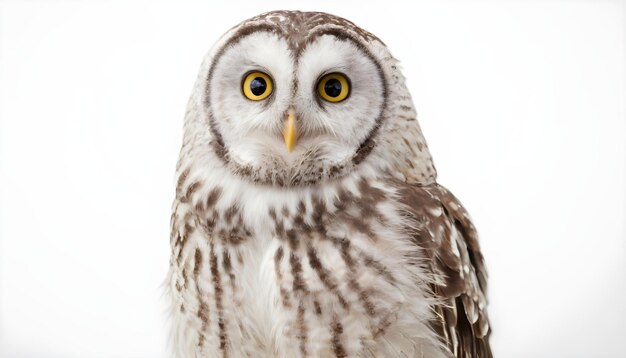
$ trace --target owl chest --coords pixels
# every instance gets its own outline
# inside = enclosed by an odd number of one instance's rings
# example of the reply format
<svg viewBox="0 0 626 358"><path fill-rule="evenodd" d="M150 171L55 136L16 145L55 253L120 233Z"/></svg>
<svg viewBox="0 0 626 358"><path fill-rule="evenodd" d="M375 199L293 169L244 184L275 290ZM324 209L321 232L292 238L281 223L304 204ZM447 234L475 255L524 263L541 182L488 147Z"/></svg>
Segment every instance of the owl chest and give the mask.
<svg viewBox="0 0 626 358"><path fill-rule="evenodd" d="M295 245L284 239L275 237L265 241L266 245L252 244L225 249L223 254L238 258L222 281L227 285L222 290L222 318L218 318L218 330L224 326L222 335L234 351L253 356L252 352L266 352L267 356L303 357L308 356L330 356L336 352L361 349L353 346L348 348L348 342L359 342L364 339L374 341L396 318L396 312L402 301L388 292L394 288L390 274L382 264L377 268L369 267L375 259L357 249L356 244L340 236L331 238L318 236L314 238L296 235L299 244Z"/></svg>
<svg viewBox="0 0 626 358"><path fill-rule="evenodd" d="M222 210L206 210L194 215L176 215L188 221L178 225L181 235L174 242L172 279L175 295L175 337L186 351L202 357L293 357L398 356L398 352L411 352L417 345L417 339L429 333L416 328L418 322L424 322L430 311L425 299L425 289L417 283L427 281L418 266L407 258L419 258L420 253L404 233L400 216L382 191L364 186L359 193L342 192L332 193L332 203L317 196L255 207L252 200L238 211L229 206Z"/></svg>
<svg viewBox="0 0 626 358"><path fill-rule="evenodd" d="M402 311L407 310L406 297L412 293L405 284L411 273L401 269L401 255L391 249L389 239L398 236L397 232L375 220L368 220L362 216L334 215L332 220L320 218L320 223L296 216L282 217L272 214L267 218L273 223L267 232L258 232L243 242L214 239L207 247L208 264L203 281L210 286L201 291L201 298L207 301L206 306L213 309L214 329L206 331L206 341L221 349L230 350L236 356L257 356L262 351L269 357L303 357L356 355L366 349L376 349L378 340L392 329Z"/></svg>

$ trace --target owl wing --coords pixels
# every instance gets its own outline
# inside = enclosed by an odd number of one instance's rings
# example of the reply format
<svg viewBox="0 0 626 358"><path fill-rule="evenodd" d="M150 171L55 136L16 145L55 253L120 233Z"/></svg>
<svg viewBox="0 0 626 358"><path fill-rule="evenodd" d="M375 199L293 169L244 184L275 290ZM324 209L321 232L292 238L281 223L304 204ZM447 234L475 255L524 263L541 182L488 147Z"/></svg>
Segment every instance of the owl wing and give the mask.
<svg viewBox="0 0 626 358"><path fill-rule="evenodd" d="M455 357L493 357L489 343L490 328L486 308L487 274L478 241L477 233L466 211L458 200L445 188L437 184L423 186L403 184L400 190L401 199L413 224L410 229L413 239L425 252L430 261L427 265L431 270L433 277L432 289L441 304L435 306L437 317L431 324Z"/></svg>

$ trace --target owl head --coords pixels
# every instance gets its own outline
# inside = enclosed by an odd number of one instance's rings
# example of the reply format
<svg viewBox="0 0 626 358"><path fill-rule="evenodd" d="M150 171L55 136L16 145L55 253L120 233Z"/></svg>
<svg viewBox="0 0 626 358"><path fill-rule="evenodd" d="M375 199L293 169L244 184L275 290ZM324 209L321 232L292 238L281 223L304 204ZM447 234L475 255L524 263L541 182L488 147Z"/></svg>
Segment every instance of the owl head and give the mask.
<svg viewBox="0 0 626 358"><path fill-rule="evenodd" d="M183 154L204 156L236 176L256 183L279 186L316 185L361 172L376 172L399 176L410 181L426 182L435 180L435 172L429 152L416 120L414 108L396 61L378 38L343 18L319 12L274 11L246 20L226 33L205 58L188 109Z"/></svg>

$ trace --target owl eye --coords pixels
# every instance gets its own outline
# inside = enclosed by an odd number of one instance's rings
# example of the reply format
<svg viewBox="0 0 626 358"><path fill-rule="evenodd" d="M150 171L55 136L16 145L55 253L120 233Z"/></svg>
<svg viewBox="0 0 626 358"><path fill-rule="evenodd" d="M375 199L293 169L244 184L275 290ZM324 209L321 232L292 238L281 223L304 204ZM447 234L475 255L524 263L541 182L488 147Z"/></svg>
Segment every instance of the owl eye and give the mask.
<svg viewBox="0 0 626 358"><path fill-rule="evenodd" d="M245 75L242 85L242 90L244 95L249 99L254 101L258 101L262 100L266 98L271 94L273 90L273 86L271 78L266 74L262 72L258 71L254 71Z"/></svg>
<svg viewBox="0 0 626 358"><path fill-rule="evenodd" d="M326 101L336 103L345 100L348 96L350 92L350 84L348 78L344 75L340 73L331 73L324 76L318 81L317 90L320 97Z"/></svg>

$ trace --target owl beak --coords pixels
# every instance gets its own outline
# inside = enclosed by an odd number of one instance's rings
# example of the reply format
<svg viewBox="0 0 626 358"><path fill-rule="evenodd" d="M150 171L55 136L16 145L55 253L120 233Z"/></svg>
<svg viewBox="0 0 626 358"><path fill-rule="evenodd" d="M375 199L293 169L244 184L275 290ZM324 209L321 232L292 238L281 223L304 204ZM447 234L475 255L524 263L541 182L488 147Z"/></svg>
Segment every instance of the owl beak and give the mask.
<svg viewBox="0 0 626 358"><path fill-rule="evenodd" d="M287 147L288 152L292 151L296 143L296 117L294 109L289 109L287 115L287 119L283 131L283 135L285 143Z"/></svg>

